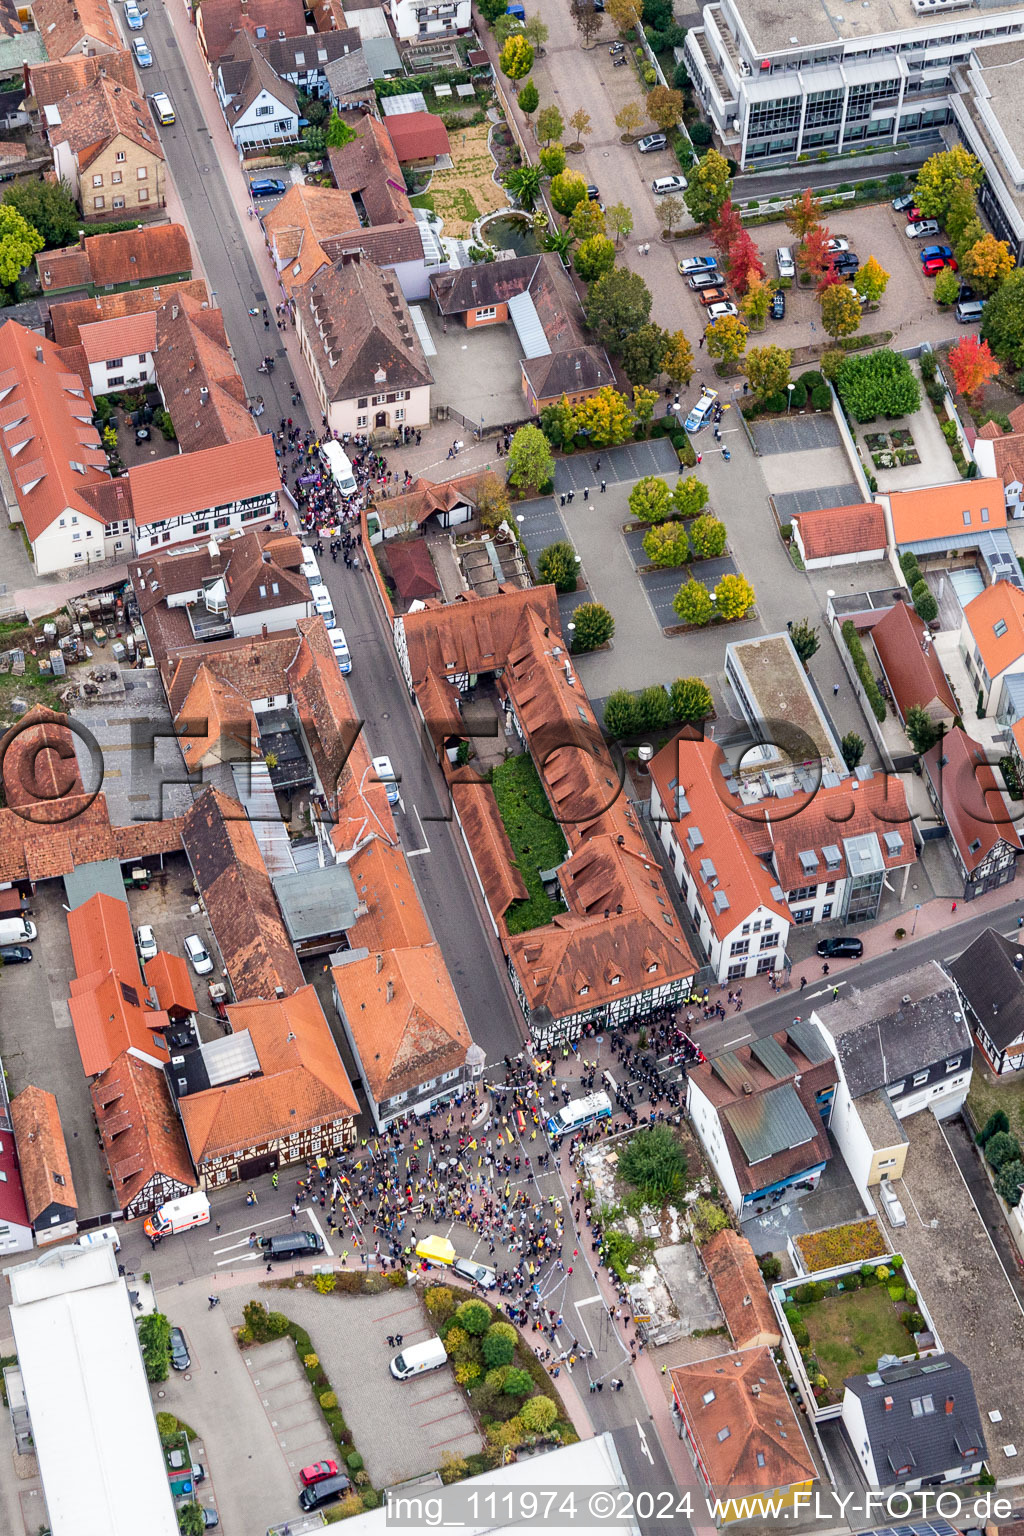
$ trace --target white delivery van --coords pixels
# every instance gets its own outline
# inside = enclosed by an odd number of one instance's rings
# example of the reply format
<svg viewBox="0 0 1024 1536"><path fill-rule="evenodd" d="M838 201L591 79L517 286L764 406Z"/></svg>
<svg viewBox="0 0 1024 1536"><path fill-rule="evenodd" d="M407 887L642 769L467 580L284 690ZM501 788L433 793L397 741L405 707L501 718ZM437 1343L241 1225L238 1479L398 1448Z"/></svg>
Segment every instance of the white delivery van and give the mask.
<svg viewBox="0 0 1024 1536"><path fill-rule="evenodd" d="M358 488L351 462L339 443L333 438L323 443L320 448L320 455L340 492L346 497L354 495Z"/></svg>
<svg viewBox="0 0 1024 1536"><path fill-rule="evenodd" d="M406 1346L390 1363L391 1374L398 1380L405 1380L442 1367L447 1363L448 1358L443 1341L436 1336L421 1343Z"/></svg>
<svg viewBox="0 0 1024 1536"><path fill-rule="evenodd" d="M302 558L301 573L310 583L320 583L322 579L319 566L314 549L307 545L301 545Z"/></svg>
<svg viewBox="0 0 1024 1536"><path fill-rule="evenodd" d="M344 632L339 626L328 629L328 634L341 674L348 675L352 669L351 655Z"/></svg>
<svg viewBox="0 0 1024 1536"><path fill-rule="evenodd" d="M157 1208L153 1215L144 1221L144 1230L149 1237L163 1237L205 1224L210 1221L210 1205L206 1194L199 1190L190 1194L168 1202Z"/></svg>
<svg viewBox="0 0 1024 1536"><path fill-rule="evenodd" d="M35 924L24 918L19 917L0 920L0 944L19 944L34 941L37 937L37 929Z"/></svg>
<svg viewBox="0 0 1024 1536"><path fill-rule="evenodd" d="M76 1240L76 1245L84 1248L88 1247L106 1245L111 1246L115 1252L120 1250L121 1244L119 1236L115 1228L111 1227L106 1227L88 1231L80 1232Z"/></svg>

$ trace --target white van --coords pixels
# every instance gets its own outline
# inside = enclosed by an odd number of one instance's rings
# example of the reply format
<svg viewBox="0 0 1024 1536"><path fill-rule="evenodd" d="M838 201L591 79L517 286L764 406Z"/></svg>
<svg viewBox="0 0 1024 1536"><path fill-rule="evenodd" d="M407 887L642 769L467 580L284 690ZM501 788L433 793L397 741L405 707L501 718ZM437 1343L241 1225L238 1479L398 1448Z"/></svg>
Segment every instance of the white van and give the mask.
<svg viewBox="0 0 1024 1536"><path fill-rule="evenodd" d="M111 1246L115 1252L120 1250L121 1245L119 1235L114 1227L106 1227L79 1233L76 1240L76 1245L84 1248L88 1247L106 1245Z"/></svg>
<svg viewBox="0 0 1024 1536"><path fill-rule="evenodd" d="M344 632L339 626L328 629L328 634L341 674L346 675L352 671L351 655Z"/></svg>
<svg viewBox="0 0 1024 1536"><path fill-rule="evenodd" d="M310 584L320 583L322 579L320 570L314 549L307 545L302 545L301 550L302 560L301 573Z"/></svg>
<svg viewBox="0 0 1024 1536"><path fill-rule="evenodd" d="M342 496L350 496L355 494L358 488L350 460L338 442L332 438L321 445L320 455Z"/></svg>
<svg viewBox="0 0 1024 1536"><path fill-rule="evenodd" d="M35 941L37 937L37 929L35 924L25 918L18 917L0 920L0 944L17 944Z"/></svg>
<svg viewBox="0 0 1024 1536"><path fill-rule="evenodd" d="M323 618L328 630L334 629L336 625L333 602L327 587L323 583L311 584L310 591L314 607L316 613Z"/></svg>
<svg viewBox="0 0 1024 1536"><path fill-rule="evenodd" d="M424 1373L441 1368L447 1363L448 1358L443 1341L436 1336L421 1343L407 1346L390 1362L390 1373L398 1380L406 1380Z"/></svg>
<svg viewBox="0 0 1024 1536"><path fill-rule="evenodd" d="M963 324L976 322L982 319L984 308L984 303L978 299L958 302L955 308L956 321Z"/></svg>

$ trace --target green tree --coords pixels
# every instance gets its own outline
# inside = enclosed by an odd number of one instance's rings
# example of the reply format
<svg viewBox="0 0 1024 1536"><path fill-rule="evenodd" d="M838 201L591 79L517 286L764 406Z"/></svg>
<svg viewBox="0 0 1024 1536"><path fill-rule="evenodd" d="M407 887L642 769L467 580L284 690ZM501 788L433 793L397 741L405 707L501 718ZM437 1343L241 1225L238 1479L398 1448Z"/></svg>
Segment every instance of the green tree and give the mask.
<svg viewBox="0 0 1024 1536"><path fill-rule="evenodd" d="M538 558L538 581L542 584L553 584L559 593L571 593L577 589L577 569L576 552L571 544L566 541L558 541L542 549Z"/></svg>
<svg viewBox="0 0 1024 1536"><path fill-rule="evenodd" d="M523 209L532 210L539 196L541 181L541 170L539 166L527 163L513 168L509 171L505 179L505 183L508 190Z"/></svg>
<svg viewBox="0 0 1024 1536"><path fill-rule="evenodd" d="M627 1142L618 1159L617 1174L636 1190L644 1203L657 1207L676 1201L685 1190L687 1162L683 1149L670 1127L664 1124L658 1124L638 1131Z"/></svg>
<svg viewBox="0 0 1024 1536"><path fill-rule="evenodd" d="M997 1172L1008 1163L1020 1160L1021 1148L1018 1139L1008 1132L998 1132L987 1143L985 1149L985 1158L989 1165Z"/></svg>
<svg viewBox="0 0 1024 1536"><path fill-rule="evenodd" d="M861 307L857 297L850 287L842 283L837 283L826 288L821 294L821 317L823 330L835 340L854 334L860 326Z"/></svg>
<svg viewBox="0 0 1024 1536"><path fill-rule="evenodd" d="M639 27L641 11L641 0L606 0L606 11L619 33L624 34Z"/></svg>
<svg viewBox="0 0 1024 1536"><path fill-rule="evenodd" d="M904 720L904 730L915 752L920 756L928 752L938 739L939 730L922 706L914 705L907 710Z"/></svg>
<svg viewBox="0 0 1024 1536"><path fill-rule="evenodd" d="M915 609L919 616L926 625L932 623L938 615L938 604L928 585L923 578L912 587L911 595Z"/></svg>
<svg viewBox="0 0 1024 1536"><path fill-rule="evenodd" d="M872 254L859 270L854 279L853 286L860 295L870 304L877 304L885 292L891 276Z"/></svg>
<svg viewBox="0 0 1024 1536"><path fill-rule="evenodd" d="M858 733L851 731L843 736L840 743L841 751L847 768L851 773L858 766L862 759L865 748L864 740Z"/></svg>
<svg viewBox="0 0 1024 1536"><path fill-rule="evenodd" d="M724 202L728 199L731 179L728 161L714 149L710 149L690 171L684 202L694 222L706 227L716 218Z"/></svg>
<svg viewBox="0 0 1024 1536"><path fill-rule="evenodd" d="M605 700L604 713L604 730L613 740L637 735L642 729L639 703L636 695L626 688L620 688L611 692Z"/></svg>
<svg viewBox="0 0 1024 1536"><path fill-rule="evenodd" d="M1005 1165L1000 1171L996 1179L996 1191L1013 1208L1019 1204L1024 1186L1024 1161L1016 1160Z"/></svg>
<svg viewBox="0 0 1024 1536"><path fill-rule="evenodd" d="M597 235L605 235L605 215L597 201L586 198L576 205L569 220L569 228L576 241L585 241Z"/></svg>
<svg viewBox="0 0 1024 1536"><path fill-rule="evenodd" d="M673 131L682 118L684 101L682 92L657 84L647 95L646 104L648 115L658 128L667 134Z"/></svg>
<svg viewBox="0 0 1024 1536"><path fill-rule="evenodd" d="M626 103L615 116L614 121L624 139L634 139L639 133L646 119L644 110L638 102L631 100Z"/></svg>
<svg viewBox="0 0 1024 1536"><path fill-rule="evenodd" d="M673 716L670 695L662 685L654 684L639 690L638 701L641 715L642 729L647 732L655 732L667 729L673 722Z"/></svg>
<svg viewBox="0 0 1024 1536"><path fill-rule="evenodd" d="M543 174L547 177L552 179L560 175L566 169L566 153L564 148L559 142L542 148L539 153L539 160Z"/></svg>
<svg viewBox="0 0 1024 1536"><path fill-rule="evenodd" d="M682 329L668 334L666 352L662 362L663 371L676 388L684 387L689 384L695 370L692 346Z"/></svg>
<svg viewBox="0 0 1024 1536"><path fill-rule="evenodd" d="M659 398L657 392L642 385L638 384L634 386L632 394L633 408L637 421L646 426L653 417L654 410Z"/></svg>
<svg viewBox="0 0 1024 1536"><path fill-rule="evenodd" d="M952 148L933 154L919 170L915 185L915 201L924 217L935 218L944 225L950 204L957 189L967 180L974 192L980 187L983 176L981 164L963 145L955 144Z"/></svg>
<svg viewBox="0 0 1024 1536"><path fill-rule="evenodd" d="M594 131L589 113L582 107L578 107L571 115L569 119L569 126L576 132L577 136L575 143L575 148L581 148L583 137L588 136ZM591 4L590 8L591 14L601 15L594 12Z"/></svg>
<svg viewBox="0 0 1024 1536"><path fill-rule="evenodd" d="M937 275L933 290L933 296L937 304L941 307L948 307L958 300L960 289L959 275L950 267L946 266Z"/></svg>
<svg viewBox="0 0 1024 1536"><path fill-rule="evenodd" d="M539 94L535 82L528 80L519 91L518 102L520 109L528 119L539 106Z"/></svg>
<svg viewBox="0 0 1024 1536"><path fill-rule="evenodd" d="M744 358L743 369L756 399L762 401L773 395L785 392L792 364L791 350L775 345L751 348Z"/></svg>
<svg viewBox="0 0 1024 1536"><path fill-rule="evenodd" d="M1010 273L996 293L986 303L982 319L981 334L996 355L1019 367L1024 366L1024 267L1019 267Z"/></svg>
<svg viewBox="0 0 1024 1536"><path fill-rule="evenodd" d="M604 17L602 12L596 12L590 0L571 0L570 13L579 33L584 48L589 48L602 29Z"/></svg>
<svg viewBox="0 0 1024 1536"><path fill-rule="evenodd" d="M1006 1132L1010 1130L1009 1120L1004 1110L999 1109L992 1112L979 1132L976 1139L979 1146L984 1146L997 1132L1002 1131Z"/></svg>
<svg viewBox="0 0 1024 1536"><path fill-rule="evenodd" d="M508 481L517 488L535 490L554 476L554 459L547 441L540 429L532 425L527 425L518 429L512 439L506 461Z"/></svg>
<svg viewBox="0 0 1024 1536"><path fill-rule="evenodd" d="M978 207L974 189L969 180L964 180L955 187L949 196L944 225L950 243L956 250L969 227L978 222Z"/></svg>
<svg viewBox="0 0 1024 1536"><path fill-rule="evenodd" d="M529 1399L524 1403L519 1416L523 1426L529 1433L540 1435L547 1433L557 1420L557 1406L550 1397L540 1395Z"/></svg>
<svg viewBox="0 0 1024 1536"><path fill-rule="evenodd" d="M546 145L562 138L564 131L564 122L559 108L555 105L546 105L538 114L536 125L536 137Z"/></svg>
<svg viewBox="0 0 1024 1536"><path fill-rule="evenodd" d="M479 0L479 9L485 20L492 26L502 15L506 14L507 7L503 0Z"/></svg>
<svg viewBox="0 0 1024 1536"><path fill-rule="evenodd" d="M490 1327L492 1320L491 1308L480 1299L471 1299L461 1304L455 1312L456 1325L472 1337L481 1337Z"/></svg>
<svg viewBox="0 0 1024 1536"><path fill-rule="evenodd" d="M508 37L499 56L499 68L513 83L524 78L532 68L534 60L534 49L521 32Z"/></svg>
<svg viewBox="0 0 1024 1536"><path fill-rule="evenodd" d="M155 1311L143 1317L138 1326L138 1337L147 1377L150 1382L166 1381L170 1365L170 1325L166 1315Z"/></svg>
<svg viewBox="0 0 1024 1536"><path fill-rule="evenodd" d="M575 170L566 170L552 177L550 185L550 195L552 204L557 211L567 218L571 216L576 206L587 198L587 184L583 176Z"/></svg>
<svg viewBox="0 0 1024 1536"><path fill-rule="evenodd" d="M626 268L615 268L589 287L585 308L587 322L601 344L614 354L621 352L625 338L647 322L650 317L652 296L642 277Z"/></svg>
<svg viewBox="0 0 1024 1536"><path fill-rule="evenodd" d="M576 250L574 257L574 265L581 278L588 283L596 280L612 269L615 261L615 249L611 240L605 235L594 235L583 241Z"/></svg>
<svg viewBox="0 0 1024 1536"><path fill-rule="evenodd" d="M579 402L574 411L578 435L585 437L592 448L601 448L611 446L624 442L632 436L634 423L633 413L625 397L611 386L606 384L594 394Z"/></svg>
<svg viewBox="0 0 1024 1536"><path fill-rule="evenodd" d="M536 53L541 53L549 37L549 29L538 13L526 17L523 27L523 34L534 48Z"/></svg>
<svg viewBox="0 0 1024 1536"><path fill-rule="evenodd" d="M709 356L720 360L728 367L734 366L744 352L749 335L748 327L736 316L727 314L720 317L706 328L706 348Z"/></svg>
<svg viewBox="0 0 1024 1536"><path fill-rule="evenodd" d="M43 248L42 237L36 229L28 223L13 205L5 201L0 207L0 284L8 288L12 288L35 253Z"/></svg>
<svg viewBox="0 0 1024 1536"><path fill-rule="evenodd" d="M205 1528L205 1522L202 1507L195 1499L191 1499L177 1510L177 1516L181 1536L204 1536Z"/></svg>
<svg viewBox="0 0 1024 1536"><path fill-rule="evenodd" d="M709 494L707 486L694 475L690 474L684 478L680 476L673 490L672 500L675 510L684 518L695 517L707 503Z"/></svg>
<svg viewBox="0 0 1024 1536"><path fill-rule="evenodd" d="M806 666L809 661L818 650L820 642L817 628L806 620L794 622L789 632L791 641L801 662Z"/></svg>
<svg viewBox="0 0 1024 1536"><path fill-rule="evenodd" d="M529 1395L533 1388L533 1383L528 1371L517 1368L511 1368L504 1377L501 1389L503 1395L521 1397Z"/></svg>
<svg viewBox="0 0 1024 1536"><path fill-rule="evenodd" d="M755 592L749 581L742 574L728 574L720 578L716 589L717 611L722 618L732 621L744 617L755 602Z"/></svg>
<svg viewBox="0 0 1024 1536"><path fill-rule="evenodd" d="M844 406L857 422L869 422L879 415L893 417L914 413L920 406L920 386L905 357L886 348L863 355L844 356L834 381ZM828 355L822 361L823 370Z"/></svg>
<svg viewBox="0 0 1024 1536"><path fill-rule="evenodd" d="M672 607L678 618L685 624L703 626L710 622L714 609L706 586L692 578L679 588L672 601Z"/></svg>
<svg viewBox="0 0 1024 1536"><path fill-rule="evenodd" d="M709 717L714 711L713 697L710 689L702 679L691 677L674 679L670 689L670 698L676 723L685 724L697 723Z"/></svg>
<svg viewBox="0 0 1024 1536"><path fill-rule="evenodd" d="M614 619L608 609L601 604L591 602L581 604L573 611L571 621L575 627L572 637L572 651L577 654L583 654L594 650L607 643L613 636L615 625Z"/></svg>
<svg viewBox="0 0 1024 1536"><path fill-rule="evenodd" d="M335 109L331 114L325 132L325 148L341 148L356 139L356 133L347 120Z"/></svg>
<svg viewBox="0 0 1024 1536"><path fill-rule="evenodd" d="M776 284L768 281L756 271L748 271L746 291L741 295L738 306L743 316L752 326L764 330Z"/></svg>
<svg viewBox="0 0 1024 1536"><path fill-rule="evenodd" d="M686 563L690 554L690 541L684 525L676 520L654 525L645 534L643 540L643 549L650 563L659 568L673 568Z"/></svg>
<svg viewBox="0 0 1024 1536"><path fill-rule="evenodd" d="M697 1199L692 1208L690 1218L695 1240L699 1245L703 1245L713 1236L730 1225L729 1219L725 1212L711 1200L702 1196Z"/></svg>
<svg viewBox="0 0 1024 1536"><path fill-rule="evenodd" d="M624 373L632 384L646 385L660 372L667 347L667 335L661 328L652 322L647 322L626 336L620 351L620 362Z"/></svg>
<svg viewBox="0 0 1024 1536"><path fill-rule="evenodd" d="M610 205L606 215L609 228L614 232L617 249L621 238L628 238L633 228L633 214L628 205L620 202Z"/></svg>
<svg viewBox="0 0 1024 1536"><path fill-rule="evenodd" d="M68 184L64 181L50 182L33 180L17 182L4 192L3 202L14 207L32 228L37 230L43 242L43 249L56 249L73 242L81 225L81 217Z"/></svg>
<svg viewBox="0 0 1024 1536"><path fill-rule="evenodd" d="M488 1328L482 1342L482 1351L484 1360L489 1367L498 1367L512 1364L517 1340L516 1330L509 1324L504 1322L495 1322Z"/></svg>
<svg viewBox="0 0 1024 1536"><path fill-rule="evenodd" d="M671 515L673 508L673 494L665 480L659 477L647 476L637 481L629 495L628 503L632 516L639 521L652 524L663 522Z"/></svg>
<svg viewBox="0 0 1024 1536"><path fill-rule="evenodd" d="M664 230L670 235L680 225L686 212L685 204L680 196L670 195L659 199L656 211L659 222Z"/></svg>
<svg viewBox="0 0 1024 1536"><path fill-rule="evenodd" d="M984 238L986 232L979 216L976 213L974 218L966 225L958 240L953 242L953 252L958 263L963 261L971 248Z"/></svg>
<svg viewBox="0 0 1024 1536"><path fill-rule="evenodd" d="M724 553L727 539L725 524L711 515L705 514L696 518L690 525L689 534L695 558L700 559L718 558Z"/></svg>

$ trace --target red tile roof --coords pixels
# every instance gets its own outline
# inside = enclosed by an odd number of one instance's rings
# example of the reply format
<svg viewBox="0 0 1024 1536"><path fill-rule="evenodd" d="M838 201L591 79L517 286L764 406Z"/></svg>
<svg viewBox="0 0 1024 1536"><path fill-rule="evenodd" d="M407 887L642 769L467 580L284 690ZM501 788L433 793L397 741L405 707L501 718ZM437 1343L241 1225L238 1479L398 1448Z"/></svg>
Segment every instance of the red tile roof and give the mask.
<svg viewBox="0 0 1024 1536"><path fill-rule="evenodd" d="M248 409L246 388L231 353L221 310L203 308L188 298L163 305L157 313L158 370L161 390L184 454L239 441L251 442L263 435Z"/></svg>
<svg viewBox="0 0 1024 1536"><path fill-rule="evenodd" d="M985 749L958 727L947 732L922 759L922 765L931 784L945 822L968 872L974 872L1001 838L1018 851L1023 844L992 769L986 761Z"/></svg>
<svg viewBox="0 0 1024 1536"><path fill-rule="evenodd" d="M260 1064L260 1075L183 1096L178 1103L189 1147L197 1166L214 1157L235 1154L320 1125L339 1129L358 1113L355 1096L314 987L304 985L290 997L277 1001L250 1000L229 1005L228 1014L233 1031L248 1030Z"/></svg>
<svg viewBox="0 0 1024 1536"><path fill-rule="evenodd" d="M925 625L913 608L899 601L872 629L871 637L902 719L913 705L921 705L935 718L945 718L950 725L959 711L933 642L924 645Z"/></svg>
<svg viewBox="0 0 1024 1536"><path fill-rule="evenodd" d="M255 36L262 27L268 36L294 37L305 35L305 18L301 0L218 0L204 0L197 13L197 29L207 60L215 66L228 50L237 32L243 28Z"/></svg>
<svg viewBox="0 0 1024 1536"><path fill-rule="evenodd" d="M514 901L528 898L529 892L515 863L514 851L506 833L491 784L467 781L451 783L451 793L458 820L473 852L473 859L482 884L489 909L495 920L502 918Z"/></svg>
<svg viewBox="0 0 1024 1536"><path fill-rule="evenodd" d="M43 291L67 290L79 287L85 289L92 285L92 271L86 251L77 247L39 252L34 258L40 285Z"/></svg>
<svg viewBox="0 0 1024 1536"><path fill-rule="evenodd" d="M81 493L84 488L107 480L106 457L92 422L93 402L87 386L79 376L68 374L54 344L11 320L0 328L0 439L4 458L30 541L35 541L65 512L77 513L91 524L102 521ZM72 468L73 462L83 465L84 473Z"/></svg>
<svg viewBox="0 0 1024 1536"><path fill-rule="evenodd" d="M75 739L64 715L36 705L0 739L0 753L4 798L9 809L18 812L26 823L64 822L84 808L87 802L75 752Z"/></svg>
<svg viewBox="0 0 1024 1536"><path fill-rule="evenodd" d="M155 989L158 1006L173 1018L195 1012L196 1003L189 967L183 956L161 950L144 967L146 987Z"/></svg>
<svg viewBox="0 0 1024 1536"><path fill-rule="evenodd" d="M883 509L878 503L868 502L793 514L792 522L798 528L806 559L811 560L885 549L887 541Z"/></svg>
<svg viewBox="0 0 1024 1536"><path fill-rule="evenodd" d="M426 603L422 609L404 616L402 622L407 644L412 683L416 690L431 672L444 677L494 671L503 665L525 610L536 609L551 632L560 634L556 593L551 585L523 590L509 586L488 598L466 593L453 603Z"/></svg>
<svg viewBox="0 0 1024 1536"><path fill-rule="evenodd" d="M396 541L391 542L387 550L387 556L396 590L401 598L406 602L440 594L441 587L426 541L403 543Z"/></svg>
<svg viewBox="0 0 1024 1536"><path fill-rule="evenodd" d="M200 304L210 302L205 283L200 279L184 282L130 289L115 293L101 293L92 298L57 300L49 304L49 316L55 342L60 348L79 344L83 327L103 321L120 319L149 311L154 313L164 303L188 297Z"/></svg>
<svg viewBox="0 0 1024 1536"><path fill-rule="evenodd" d="M444 124L440 118L428 112L408 112L385 117L384 123L400 162L433 158L448 155L450 150L448 134Z"/></svg>
<svg viewBox="0 0 1024 1536"><path fill-rule="evenodd" d="M0 1222L9 1227L30 1228L30 1223L15 1142L13 1134L0 1133Z"/></svg>
<svg viewBox="0 0 1024 1536"><path fill-rule="evenodd" d="M395 273L384 271L358 253L348 253L332 266L322 268L297 297L297 314L308 351L329 400L338 401L373 392L378 373L384 370L388 389L422 387L432 383L432 375Z"/></svg>
<svg viewBox="0 0 1024 1536"><path fill-rule="evenodd" d="M127 903L99 892L68 914L68 926L76 974L71 983L70 1013L86 1077L104 1071L124 1050L132 1049L160 1062L170 1058L161 1036L168 1023L166 1013L149 1008L148 992L142 980Z"/></svg>
<svg viewBox="0 0 1024 1536"><path fill-rule="evenodd" d="M327 152L337 188L359 194L371 226L415 221L401 167L384 124L372 115L367 115L353 123L356 138L341 148L332 148Z"/></svg>
<svg viewBox="0 0 1024 1536"><path fill-rule="evenodd" d="M1024 653L1024 592L1014 584L1005 580L999 580L986 588L965 606L964 617L991 680L995 680L1005 669L1019 660Z"/></svg>
<svg viewBox="0 0 1024 1536"><path fill-rule="evenodd" d="M915 863L917 855L912 832L912 818L903 784L897 776L878 772L869 778L846 777L837 785L819 785L815 792L762 801L753 813L749 806L741 822L743 833L756 853L773 858L781 887L786 891L806 885L811 877L800 860L800 852L813 851L819 856L814 879L839 880L859 872L849 867L845 841L867 833L878 837L881 860L887 871ZM838 849L838 861L826 868L823 851L826 846ZM900 845L891 852L886 843L886 834L899 834Z"/></svg>
<svg viewBox="0 0 1024 1536"><path fill-rule="evenodd" d="M47 54L51 60L60 59L73 52L120 51L123 46L107 0L75 0L74 5L67 0L34 0L32 14L35 27L42 37Z"/></svg>
<svg viewBox="0 0 1024 1536"><path fill-rule="evenodd" d="M146 1191L152 1180L173 1181L170 1189L162 1181L158 1187L161 1201L185 1193L196 1187L196 1179L181 1126L162 1070L125 1051L89 1086L100 1137L113 1185L113 1194L123 1213L136 1216L154 1204L154 1191Z"/></svg>
<svg viewBox="0 0 1024 1536"><path fill-rule="evenodd" d="M159 520L205 512L233 501L282 491L272 437L260 434L242 441L234 441L180 455L175 459L165 459L132 467L128 474L136 523L140 525Z"/></svg>
<svg viewBox="0 0 1024 1536"><path fill-rule="evenodd" d="M10 1101L10 1114L20 1160L22 1183L29 1218L33 1222L54 1203L76 1209L77 1200L56 1098L52 1093L30 1084Z"/></svg>
<svg viewBox="0 0 1024 1536"><path fill-rule="evenodd" d="M1004 488L1001 480L994 477L964 481L921 489L889 493L894 542L900 546L943 536L959 536L1006 527Z"/></svg>
<svg viewBox="0 0 1024 1536"><path fill-rule="evenodd" d="M734 1346L740 1350L753 1346L777 1347L781 1337L776 1317L750 1242L730 1227L716 1234L701 1248L700 1253L719 1301Z"/></svg>
<svg viewBox="0 0 1024 1536"><path fill-rule="evenodd" d="M769 1350L761 1347L669 1369L673 1394L715 1495L725 1500L734 1491L745 1493L789 1488L792 1484L814 1481L817 1473L790 1398Z"/></svg>
<svg viewBox="0 0 1024 1536"><path fill-rule="evenodd" d="M98 363L117 357L142 356L153 353L156 346L156 320L154 308L120 318L113 318L81 325L79 334L88 363Z"/></svg>
<svg viewBox="0 0 1024 1536"><path fill-rule="evenodd" d="M92 280L97 288L126 283L152 284L158 280L181 273L190 274L193 262L187 232L181 224L148 225L132 230L86 237L84 244L90 265Z"/></svg>
<svg viewBox="0 0 1024 1536"><path fill-rule="evenodd" d="M138 86L131 54L122 47L108 52L86 55L77 55L64 59L26 65L27 86L39 112L107 76L132 91Z"/></svg>
<svg viewBox="0 0 1024 1536"><path fill-rule="evenodd" d="M68 143L82 171L94 161L97 155L119 138L126 139L154 161L163 161L164 156L150 110L143 98L136 93L134 85L128 89L110 77L100 77L86 88L64 98L55 107L61 121L47 130L50 146Z"/></svg>

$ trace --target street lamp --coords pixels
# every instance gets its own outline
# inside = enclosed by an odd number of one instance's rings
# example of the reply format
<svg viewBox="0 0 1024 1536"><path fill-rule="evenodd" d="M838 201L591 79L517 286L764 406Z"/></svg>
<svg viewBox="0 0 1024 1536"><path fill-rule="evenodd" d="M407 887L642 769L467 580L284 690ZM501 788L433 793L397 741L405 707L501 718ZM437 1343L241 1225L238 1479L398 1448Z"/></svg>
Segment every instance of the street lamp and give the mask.
<svg viewBox="0 0 1024 1536"><path fill-rule="evenodd" d="M787 384L787 413L788 415L791 407L792 394L795 388L795 382L791 382Z"/></svg>

